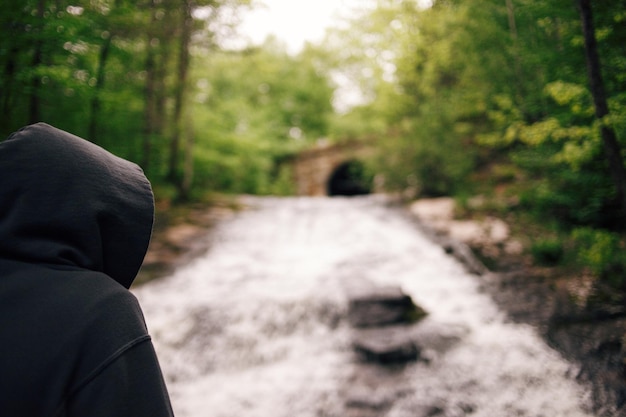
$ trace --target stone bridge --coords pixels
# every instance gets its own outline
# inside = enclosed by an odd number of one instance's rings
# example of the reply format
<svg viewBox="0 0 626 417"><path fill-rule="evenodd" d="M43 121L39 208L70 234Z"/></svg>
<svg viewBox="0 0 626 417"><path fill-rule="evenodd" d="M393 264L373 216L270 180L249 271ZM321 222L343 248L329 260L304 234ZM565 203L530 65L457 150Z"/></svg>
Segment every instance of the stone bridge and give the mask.
<svg viewBox="0 0 626 417"><path fill-rule="evenodd" d="M374 186L371 175L365 174L363 161L374 156L376 150L370 141L350 141L339 144L331 144L323 142L318 143L315 147L298 154L291 160L293 176L296 186L297 195L315 196L334 195L350 195L367 194L371 192Z"/></svg>

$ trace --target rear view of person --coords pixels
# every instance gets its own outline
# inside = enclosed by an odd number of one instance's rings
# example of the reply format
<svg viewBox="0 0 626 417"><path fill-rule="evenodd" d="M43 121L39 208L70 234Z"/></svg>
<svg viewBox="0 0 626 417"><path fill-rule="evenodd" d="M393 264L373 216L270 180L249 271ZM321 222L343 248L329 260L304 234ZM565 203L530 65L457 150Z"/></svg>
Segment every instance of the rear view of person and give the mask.
<svg viewBox="0 0 626 417"><path fill-rule="evenodd" d="M141 310L135 297L128 291L143 261L151 235L154 212L153 196L150 185L140 168L83 139L40 122L22 129L0 143L0 415L15 417L59 416L156 417L173 415L163 378Z"/></svg>

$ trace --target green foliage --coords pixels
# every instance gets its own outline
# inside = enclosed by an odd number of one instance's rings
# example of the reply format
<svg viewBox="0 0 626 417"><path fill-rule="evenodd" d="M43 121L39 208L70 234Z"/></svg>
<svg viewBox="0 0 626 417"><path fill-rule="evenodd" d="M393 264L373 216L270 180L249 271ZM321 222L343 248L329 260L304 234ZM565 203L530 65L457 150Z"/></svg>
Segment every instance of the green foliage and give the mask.
<svg viewBox="0 0 626 417"><path fill-rule="evenodd" d="M388 185L398 188L416 186L420 194L430 196L453 195L467 185L466 179L474 165L472 150L459 145L459 138L452 132L447 132L444 126L436 125L426 125L413 128L413 134L400 138L399 161L407 161L409 164L393 163L385 166L387 170L394 172L397 176L389 177L397 182ZM402 172L403 165L410 168L398 179L397 174ZM383 158L389 158L388 154L383 154Z"/></svg>
<svg viewBox="0 0 626 417"><path fill-rule="evenodd" d="M556 239L543 239L535 242L531 245L531 254L535 262L540 265L549 266L553 266L558 264L562 261L564 254L563 246L560 240Z"/></svg>
<svg viewBox="0 0 626 417"><path fill-rule="evenodd" d="M617 214L613 212L612 200L614 189L604 169L593 169L593 165L583 170L575 172L566 169L556 170L553 166L545 167L538 167L537 159L529 161L537 153L533 152L525 152L526 162L521 162L521 158L515 158L524 167L536 167L536 175L543 175L542 179L532 180L533 187L529 188L521 197L521 202L526 209L534 213L538 221L556 219L565 226L578 225L592 225L601 227L606 226L614 222Z"/></svg>
<svg viewBox="0 0 626 417"><path fill-rule="evenodd" d="M87 138L123 157L140 163L155 185L168 198L172 185L179 186L179 179L170 175L176 109L181 105L182 123L179 158L174 160L176 176L195 168L193 179L197 188L250 193L289 192L289 172L281 161L299 147L327 134L332 88L314 65L312 57L290 57L279 48L268 44L258 51L227 54L216 53L213 42L225 33L237 8L250 2L246 0L197 1L194 6L211 12L195 14L192 76L180 103L176 100L180 82L183 9L174 0L166 0L148 5L124 0L93 2L38 2L32 1L4 1L0 7L0 30L12 36L0 36L0 125L4 136L28 123L42 120ZM183 153L191 153L192 166L183 167Z"/></svg>
<svg viewBox="0 0 626 417"><path fill-rule="evenodd" d="M81 1L22 1L8 0L0 5L0 67L0 134L4 136L26 124L44 121L88 139L125 158L141 163L153 182L166 181L167 166L172 147L175 109L178 105L175 92L181 75L180 53L183 49L181 23L184 12L180 2L170 0L148 3L139 3L127 0ZM211 8L211 13L197 13L193 29L197 39L204 38L202 49L211 43L213 36L210 30L222 30L228 23L219 20L224 8L229 8L229 19L239 6L247 4L249 0L229 0L215 1L201 0L192 3L197 8Z"/></svg>
<svg viewBox="0 0 626 417"><path fill-rule="evenodd" d="M458 192L466 183L466 179L474 164L473 133L483 128L480 121L485 119L481 105L489 93L489 83L481 84L476 72L493 61L466 54L468 43L467 33L475 31L463 10L451 6L422 10L415 1L380 1L377 9L357 17L349 28L332 40L341 46L334 45L338 56L345 56L345 64L341 67L342 71L355 75L367 101L342 117L336 125L346 134L369 134L384 138L380 142L380 156L375 169L385 177L385 187L392 190L410 189L426 195L440 195ZM352 70L357 63L360 68L359 72Z"/></svg>
<svg viewBox="0 0 626 417"><path fill-rule="evenodd" d="M377 138L380 152L372 170L383 174L388 190L412 189L428 195L469 194L473 171L495 154L510 166L509 174L479 179L489 184L521 178L529 182L520 198L523 208L536 214L538 220L557 219L566 226L618 227L614 190L604 159L599 132L601 125L613 127L622 145L626 139L626 62L624 51L626 29L623 1L594 3L597 38L611 115L596 121L588 88L583 41L578 13L572 2L520 0L509 2L498 0L435 1L432 8L420 8L417 0L378 0L374 9L362 9L342 27L329 33L324 44L290 57L276 41L243 51L219 51L215 43L226 35L234 20L229 14L249 0L194 1L204 12L194 14L190 72L182 100L180 122L174 123L180 90L183 7L174 0L144 3L121 0L50 2L7 0L0 7L0 57L0 133L5 135L31 121L43 120L90 139L119 155L141 163L153 182L162 183L176 179L169 178L174 132L180 130L180 157L175 160L174 174L192 171L183 161L192 161L194 186L201 190L259 193L289 193L292 189L287 162L290 156L326 137L333 141ZM332 84L348 84L362 99L358 105L333 114L332 103L341 104Z"/></svg>
<svg viewBox="0 0 626 417"><path fill-rule="evenodd" d="M200 65L193 71L196 87L193 104L195 141L195 185L199 187L228 192L260 194L276 193L285 194L293 189L288 183L289 170L283 163L284 158L327 134L330 115L332 111L331 102L332 90L324 76L316 72L314 62L303 55L295 57L289 55L269 42L261 48L240 53L228 52L196 57Z"/></svg>
<svg viewBox="0 0 626 417"><path fill-rule="evenodd" d="M593 115L593 110L590 102L591 98L586 87L577 84L564 82L564 81L559 80L546 85L545 90L552 99L558 104L562 106L569 105L574 115L583 113L589 116Z"/></svg>
<svg viewBox="0 0 626 417"><path fill-rule="evenodd" d="M555 1L535 2L518 0L511 3L514 7L508 17L516 20L515 29L508 27L512 35L509 49L515 71L509 82L515 88L508 91L503 88L493 98L487 112L490 128L478 135L478 144L508 151L512 161L528 173L527 178L534 182L521 197L524 207L536 214L539 219L557 219L566 225L583 225L599 227L614 227L619 225L615 188L608 170L599 133L601 124L611 125L621 139L626 139L624 125L624 88L614 81L623 77L619 39L624 39L626 30L612 18L621 5L608 3L594 4L598 42L601 49L603 62L616 62L615 66L611 65L604 66L611 115L600 122L595 120L593 104L589 91L579 17L575 5ZM497 53L494 49L488 48L485 53Z"/></svg>
<svg viewBox="0 0 626 417"><path fill-rule="evenodd" d="M574 240L579 263L584 267L589 268L594 275L598 276L600 279L613 287L626 289L626 257L624 241L618 234L609 231L586 228L577 228L572 233L572 239Z"/></svg>
<svg viewBox="0 0 626 417"><path fill-rule="evenodd" d="M295 189L295 183L292 175L292 171L291 167L285 164L280 164L277 169L275 169L272 181L269 189L269 193L273 195L284 196L294 195L296 190Z"/></svg>

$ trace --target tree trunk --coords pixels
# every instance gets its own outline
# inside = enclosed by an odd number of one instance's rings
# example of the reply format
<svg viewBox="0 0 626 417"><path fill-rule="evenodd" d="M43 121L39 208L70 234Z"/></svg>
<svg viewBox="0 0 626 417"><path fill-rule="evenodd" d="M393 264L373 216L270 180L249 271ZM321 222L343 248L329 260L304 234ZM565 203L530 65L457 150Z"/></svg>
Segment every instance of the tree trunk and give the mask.
<svg viewBox="0 0 626 417"><path fill-rule="evenodd" d="M168 63L170 63L171 53L171 43L164 39L160 46L158 58L155 63L155 73L154 77L155 97L154 96L155 104L154 110L155 120L155 131L162 133L165 131L168 119L167 114L167 101L169 98L169 94L167 82L168 70ZM172 36L171 34L165 36Z"/></svg>
<svg viewBox="0 0 626 417"><path fill-rule="evenodd" d="M12 119L13 97L15 90L15 75L17 70L16 65L18 53L21 52L17 46L14 46L9 50L4 71L4 85L0 85L0 96L2 101L0 119L0 124L4 129L8 128Z"/></svg>
<svg viewBox="0 0 626 417"><path fill-rule="evenodd" d="M512 0L506 0L506 5L508 18L509 28L512 37L514 41L517 41L518 35L518 33L516 25L516 21L515 17L514 8Z"/></svg>
<svg viewBox="0 0 626 417"><path fill-rule="evenodd" d="M191 182L179 178L180 150L183 129L182 124L184 104L186 97L186 91L188 79L188 72L190 61L190 45L193 21L192 12L192 0L185 0L182 18L182 29L180 37L180 44L177 77L175 91L175 98L173 118L172 135L170 143L169 167L168 178L179 188L180 198L185 199L189 191L185 185ZM183 169L183 176L187 176L191 174ZM185 151L189 152L190 148Z"/></svg>
<svg viewBox="0 0 626 417"><path fill-rule="evenodd" d="M185 144L184 155L183 177L180 188L181 198L184 200L188 200L189 198L192 186L194 173L193 156L194 132L189 121L189 131L187 132Z"/></svg>
<svg viewBox="0 0 626 417"><path fill-rule="evenodd" d="M600 123L601 135L605 152L609 165L610 172L616 188L618 200L621 206L622 215L626 215L626 171L624 168L620 147L614 129L603 121L603 120L609 113L605 89L601 71L601 66L597 46L594 27L592 9L590 0L579 0L579 10L581 18L585 47L588 74L595 110L595 114Z"/></svg>
<svg viewBox="0 0 626 417"><path fill-rule="evenodd" d="M37 15L39 26L36 30L36 40L32 63L32 68L36 69L41 66L43 59L43 32L45 24L44 18L45 6L45 0L39 0L37 10ZM35 74L32 79L30 96L29 117L29 123L36 123L41 121L41 107L40 94L41 78L39 75Z"/></svg>
<svg viewBox="0 0 626 417"><path fill-rule="evenodd" d="M144 90L144 103L142 153L142 160L141 164L144 171L148 171L151 162L152 144L156 130L157 118L155 112L155 103L156 99L155 86L155 73L156 69L155 58L153 29L157 23L156 12L156 0L151 0L150 4L152 17L151 18L151 26L148 32L146 50L147 48L145 65L146 79Z"/></svg>
<svg viewBox="0 0 626 417"><path fill-rule="evenodd" d="M148 46L145 68L146 72L146 82L144 92L144 117L142 154L142 168L147 171L150 164L153 138L155 132L154 99L155 94L154 89L154 53L151 46Z"/></svg>
<svg viewBox="0 0 626 417"><path fill-rule="evenodd" d="M508 19L509 29L512 41L513 42L514 68L516 80L515 81L515 92L516 100L525 115L528 114L526 107L524 85L524 79L521 62L518 31L516 22L514 5L513 4L513 0L505 0Z"/></svg>
<svg viewBox="0 0 626 417"><path fill-rule="evenodd" d="M94 95L91 101L91 113L90 117L88 137L92 142L97 143L98 141L98 122L101 105L100 96L104 86L105 80L105 69L108 58L112 40L112 36L105 39L100 51L99 61L98 65Z"/></svg>

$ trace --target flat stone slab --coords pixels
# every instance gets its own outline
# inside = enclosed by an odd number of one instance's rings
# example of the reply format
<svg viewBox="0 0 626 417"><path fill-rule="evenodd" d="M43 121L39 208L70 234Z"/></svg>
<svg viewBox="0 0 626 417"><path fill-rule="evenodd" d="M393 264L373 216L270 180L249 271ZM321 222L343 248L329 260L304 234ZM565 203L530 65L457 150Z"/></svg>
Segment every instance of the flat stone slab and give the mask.
<svg viewBox="0 0 626 417"><path fill-rule="evenodd" d="M352 289L348 295L348 319L352 326L357 327L375 327L393 324L410 322L415 320L420 317L425 315L424 311L414 304L410 296L404 293L400 287L396 286L384 286L380 287L372 286L365 286L364 288Z"/></svg>

